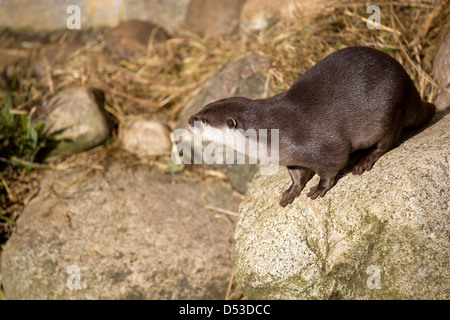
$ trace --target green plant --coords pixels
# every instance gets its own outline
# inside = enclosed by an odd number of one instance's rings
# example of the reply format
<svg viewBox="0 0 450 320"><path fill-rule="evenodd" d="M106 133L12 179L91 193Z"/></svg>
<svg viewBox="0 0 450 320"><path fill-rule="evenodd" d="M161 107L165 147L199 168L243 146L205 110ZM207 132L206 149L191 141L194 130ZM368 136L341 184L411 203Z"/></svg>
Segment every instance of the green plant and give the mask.
<svg viewBox="0 0 450 320"><path fill-rule="evenodd" d="M31 116L26 114L19 114L13 111L14 101L14 95L9 92L4 92L4 100L0 102L0 157L2 161L0 163L0 171L4 169L9 161L14 157L28 161L33 162L39 150L45 145L45 141L39 138L39 134L43 126L42 121L35 126L32 126L31 120Z"/></svg>
<svg viewBox="0 0 450 320"><path fill-rule="evenodd" d="M169 162L166 164L169 170L173 173L175 173L183 171L186 168L182 165L179 165L172 162Z"/></svg>

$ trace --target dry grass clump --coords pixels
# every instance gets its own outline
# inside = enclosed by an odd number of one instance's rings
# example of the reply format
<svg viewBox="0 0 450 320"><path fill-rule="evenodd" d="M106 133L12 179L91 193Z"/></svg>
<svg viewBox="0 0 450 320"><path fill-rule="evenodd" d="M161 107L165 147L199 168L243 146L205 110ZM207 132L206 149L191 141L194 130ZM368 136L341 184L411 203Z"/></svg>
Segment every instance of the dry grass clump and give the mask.
<svg viewBox="0 0 450 320"><path fill-rule="evenodd" d="M248 55L259 55L269 58L273 63L267 75L270 86L276 93L286 90L301 74L327 55L345 46L358 45L370 46L387 52L399 60L415 81L422 96L431 101L435 97L437 86L430 75L433 57L445 33L450 27L450 6L448 0L432 1L409 1L405 2L382 0L376 3L381 9L381 29L368 30L365 20L370 16L366 12L367 4L349 1L338 1L332 11L328 10L307 24L300 16L292 21L281 21L257 35L248 35L242 32L230 37L202 37L186 32L163 42L150 41L146 57L127 61L123 60L117 61L104 54L103 32L86 32L90 35L78 35L85 43L81 46L73 46L73 31L67 31L53 36L62 59L49 68L38 84L28 85L28 91L18 109L29 111L51 95L68 86L91 85L106 91L107 109L119 119L126 114L150 113L173 124L186 102L203 82L211 78L226 64ZM37 47L32 49L13 48L13 54L25 56L31 53L36 56Z"/></svg>
<svg viewBox="0 0 450 320"><path fill-rule="evenodd" d="M0 32L0 56L14 58L0 77L0 86L6 88L11 81L17 80L15 114L35 114L42 102L64 88L83 85L89 85L104 90L106 98L106 109L111 113L116 124L126 115L145 113L164 121L175 129L178 116L187 102L204 82L212 77L225 65L245 56L257 55L269 58L273 63L267 74L267 83L275 94L287 90L301 74L327 55L343 47L357 45L370 46L386 52L398 59L413 79L424 99L432 102L439 87L430 75L434 56L445 35L450 29L450 4L448 0L420 0L398 1L380 0L376 3L381 9L381 29L368 30L365 22L369 16L365 11L370 4L351 1L336 1L333 10L328 10L307 24L300 16L292 21L281 21L256 35L249 35L242 32L229 37L202 37L186 32L162 42L150 40L146 57L127 61L114 59L104 53L104 30L64 31L53 33L12 33L4 30ZM5 238L10 234L15 219L23 206L36 191L32 176L26 176L22 167L12 166L0 174L0 232ZM241 297L233 277L227 297L233 299ZM89 157L75 156L62 164L70 168L72 160L84 158L86 166L97 166ZM33 75L33 61L41 56L39 76ZM0 104L4 103L2 94ZM29 189L23 186L29 184Z"/></svg>
<svg viewBox="0 0 450 320"><path fill-rule="evenodd" d="M415 81L422 96L429 100L434 98L437 87L430 75L432 60L445 31L449 29L449 17L450 7L448 1L411 1L407 3L383 0L376 3L381 9L381 29L369 30L366 25L367 13L365 4L344 1L336 4L333 12L327 11L306 25L300 17L291 22L281 21L270 28L256 35L247 35L242 32L230 37L201 37L187 32L160 43L150 41L146 57L131 61L116 61L103 54L103 42L101 33L89 41L84 46L68 54L66 59L50 70L43 81L40 89L52 94L65 87L79 85L91 85L101 88L106 92L108 110L118 118L127 114L150 113L167 121L174 121L193 92L206 80L211 78L226 64L248 55L258 55L268 57L274 64L268 75L270 85L277 93L287 89L302 73L328 54L346 46L355 45L371 46L389 53L399 60Z"/></svg>

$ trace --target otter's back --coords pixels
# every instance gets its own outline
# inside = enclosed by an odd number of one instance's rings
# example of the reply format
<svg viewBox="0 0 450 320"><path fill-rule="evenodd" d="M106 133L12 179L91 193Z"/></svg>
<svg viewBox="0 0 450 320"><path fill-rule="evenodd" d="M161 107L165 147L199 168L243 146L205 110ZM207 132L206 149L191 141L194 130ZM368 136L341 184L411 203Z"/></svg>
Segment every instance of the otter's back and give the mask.
<svg viewBox="0 0 450 320"><path fill-rule="evenodd" d="M363 47L349 47L336 52L326 57L302 75L286 93L287 98L299 109L303 117L314 120L314 129L320 132L328 132L335 135L344 135L351 137L353 141L363 141L367 140L367 144L376 139L386 130L392 130L395 125L403 128L404 118L407 114L409 105L421 103L419 95L411 79L399 62L387 54L371 48ZM354 145L356 149L365 145Z"/></svg>

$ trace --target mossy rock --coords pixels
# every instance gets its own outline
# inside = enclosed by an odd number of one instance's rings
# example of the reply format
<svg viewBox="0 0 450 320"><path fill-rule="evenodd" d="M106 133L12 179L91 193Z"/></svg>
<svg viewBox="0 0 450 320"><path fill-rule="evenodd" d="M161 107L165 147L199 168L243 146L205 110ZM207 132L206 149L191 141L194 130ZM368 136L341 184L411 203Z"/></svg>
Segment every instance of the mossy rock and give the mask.
<svg viewBox="0 0 450 320"><path fill-rule="evenodd" d="M287 170L281 167L277 174L270 176L256 176L240 206L235 236L236 242L235 267L237 281L245 296L250 299L450 299L450 275L449 270L450 248L450 213L449 208L450 178L449 174L450 114L386 154L377 162L372 170L360 176L344 174L324 198L313 200L306 197L307 191L319 181L317 175L313 178L293 204L283 208L278 204L282 193L291 183Z"/></svg>

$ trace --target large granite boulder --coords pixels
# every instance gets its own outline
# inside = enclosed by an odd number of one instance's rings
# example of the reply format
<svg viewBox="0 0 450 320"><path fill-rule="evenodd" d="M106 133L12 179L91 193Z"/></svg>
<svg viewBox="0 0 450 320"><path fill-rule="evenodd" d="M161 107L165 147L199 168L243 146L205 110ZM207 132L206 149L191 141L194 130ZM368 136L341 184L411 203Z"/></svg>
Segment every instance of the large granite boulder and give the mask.
<svg viewBox="0 0 450 320"><path fill-rule="evenodd" d="M449 208L450 182L450 130L450 113L446 115L436 123L381 157L372 170L360 176L345 174L324 197L313 200L305 196L309 189L318 183L317 175L306 185L305 189L293 203L282 209L278 203L282 193L291 183L287 170L283 168L273 176L256 176L240 206L235 238L236 242L235 269L237 281L245 296L250 299L450 299L450 212ZM443 117L441 112L436 118Z"/></svg>
<svg viewBox="0 0 450 320"><path fill-rule="evenodd" d="M1 256L2 282L7 299L224 299L233 265L233 217L220 214L221 209L236 211L240 198L232 194L231 189L227 184L215 182L205 183L197 182L180 175L168 175L143 166L126 168L123 164L110 160L103 162L104 167L58 172L47 172L41 182L39 195L29 203L17 221L17 228L5 246ZM222 208L214 211L207 208Z"/></svg>

